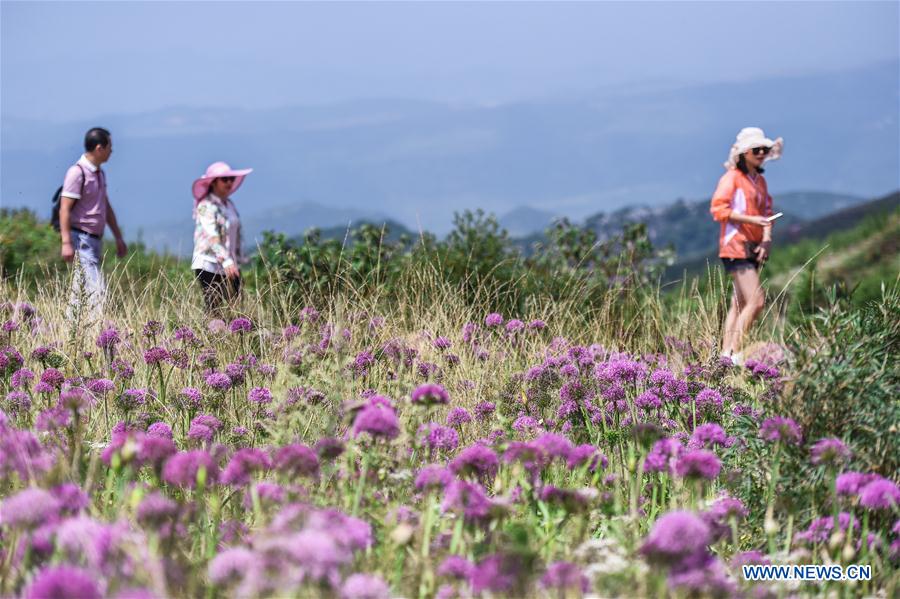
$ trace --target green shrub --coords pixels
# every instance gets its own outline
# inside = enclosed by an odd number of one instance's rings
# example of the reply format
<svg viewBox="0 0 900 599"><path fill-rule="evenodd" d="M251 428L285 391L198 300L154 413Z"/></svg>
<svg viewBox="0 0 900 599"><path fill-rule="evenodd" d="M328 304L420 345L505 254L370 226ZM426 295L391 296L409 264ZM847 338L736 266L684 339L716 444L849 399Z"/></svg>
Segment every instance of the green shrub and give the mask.
<svg viewBox="0 0 900 599"><path fill-rule="evenodd" d="M850 300L831 292L828 305L806 320L790 338L789 345L795 359L795 377L788 385L778 411L791 416L801 424L808 438L837 437L849 442L855 448L857 468L876 470L887 476L895 475L900 469L900 402L897 397L900 386L900 371L897 367L900 344L900 286L896 284L882 290L882 299L857 309L852 306Z"/></svg>

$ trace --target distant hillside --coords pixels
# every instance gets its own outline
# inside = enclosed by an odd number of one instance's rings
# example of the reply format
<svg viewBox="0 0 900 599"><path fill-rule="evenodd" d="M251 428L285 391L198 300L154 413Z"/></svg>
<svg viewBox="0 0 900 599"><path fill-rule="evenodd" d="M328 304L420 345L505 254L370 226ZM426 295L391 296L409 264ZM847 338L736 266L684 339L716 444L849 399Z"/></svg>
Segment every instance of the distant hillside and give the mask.
<svg viewBox="0 0 900 599"><path fill-rule="evenodd" d="M411 240L417 239L418 233L409 229L400 223L389 219L380 221L364 219L352 222L344 226L339 226L320 228L319 232L322 239L329 239L346 240L349 244L352 231L359 228L365 224L373 225L383 230L385 234L383 239L390 242L397 241L404 235ZM303 235L292 236L293 241L302 242Z"/></svg>
<svg viewBox="0 0 900 599"><path fill-rule="evenodd" d="M498 219L499 224L513 237L522 237L537 233L542 233L552 222L556 215L548 211L536 209L529 206L520 206L500 216Z"/></svg>
<svg viewBox="0 0 900 599"><path fill-rule="evenodd" d="M378 211L351 207L326 206L315 202L304 202L291 205L282 205L263 211L252 205L246 205L244 199L236 195L236 204L241 213L241 218L244 242L248 248L252 248L261 241L263 232L268 230L283 233L288 237L301 236L308 228L316 227L325 230L344 231L349 224L357 225L362 222L382 223L389 222L394 226L402 226ZM164 250L176 255L190 255L193 245L193 222L190 217L190 213L185 213L184 218L166 224L147 227L141 231L141 240L149 247L160 251Z"/></svg>
<svg viewBox="0 0 900 599"><path fill-rule="evenodd" d="M716 249L720 225L710 217L708 199L688 201L680 198L673 203L657 207L643 206L626 207L609 213L600 212L588 217L583 225L596 232L599 239L606 239L621 232L625 224L641 222L646 223L652 243L658 247L674 247L679 264L707 256ZM784 193L775 197L775 208L786 215L779 220L777 227L780 232L792 232L799 229L803 222L866 201L859 196L813 191ZM517 245L527 253L535 242L545 241L542 232L518 238Z"/></svg>
<svg viewBox="0 0 900 599"><path fill-rule="evenodd" d="M61 182L64 171L81 154L80 141L86 128L101 123L113 132L117 150L107 167L110 195L127 236L143 227L148 240L161 222L163 235L190 210L190 184L214 159L256 168L239 192L243 217L266 217L281 206L308 200L333 208L364 207L415 228L421 226L440 235L450 231L454 211L479 208L501 216L517 206L530 206L578 220L603 209L641 204L655 206L677 197L704 198L714 186L734 135L741 126L752 123L786 139L785 159L770 167L772 189L852 190L869 198L897 187L900 126L897 116L898 62L844 71L650 90L608 89L490 105L423 102L392 99L354 101L324 106L293 106L253 111L223 108L176 107L149 113L99 116L84 122L27 121L3 113L0 155L0 202L4 207L25 206L48 215L48 197ZM347 221L315 222L328 227ZM148 181L146 165L153 165L153 177ZM747 98L765 98L748 106Z"/></svg>

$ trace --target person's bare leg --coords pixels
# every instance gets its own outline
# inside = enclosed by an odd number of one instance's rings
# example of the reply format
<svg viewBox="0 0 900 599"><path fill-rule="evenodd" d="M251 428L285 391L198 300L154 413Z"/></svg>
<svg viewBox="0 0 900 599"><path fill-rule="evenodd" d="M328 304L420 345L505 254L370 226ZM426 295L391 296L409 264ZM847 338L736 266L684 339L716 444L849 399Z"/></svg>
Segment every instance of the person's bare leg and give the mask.
<svg viewBox="0 0 900 599"><path fill-rule="evenodd" d="M722 349L722 355L729 355L734 351L736 338L738 331L738 319L740 312L740 302L736 285L733 284L733 293L731 299L730 306L724 324L724 331Z"/></svg>
<svg viewBox="0 0 900 599"><path fill-rule="evenodd" d="M758 272L752 268L740 269L734 273L735 286L743 300L738 317L733 347L733 352L740 352L743 345L743 338L765 306L765 295L760 283Z"/></svg>

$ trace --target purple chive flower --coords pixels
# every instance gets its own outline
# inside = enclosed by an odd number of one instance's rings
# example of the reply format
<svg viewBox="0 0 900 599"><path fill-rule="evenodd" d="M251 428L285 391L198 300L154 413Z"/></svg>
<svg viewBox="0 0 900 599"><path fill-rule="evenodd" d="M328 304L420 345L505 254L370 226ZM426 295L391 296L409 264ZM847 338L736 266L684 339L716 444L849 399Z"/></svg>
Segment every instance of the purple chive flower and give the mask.
<svg viewBox="0 0 900 599"><path fill-rule="evenodd" d="M437 575L459 580L464 580L468 579L472 572L474 567L472 563L464 557L457 555L450 555L443 560L437 570Z"/></svg>
<svg viewBox="0 0 900 599"><path fill-rule="evenodd" d="M728 446L728 439L726 434L722 427L714 423L708 423L699 426L695 429L688 444L689 448L693 449L710 448L716 446Z"/></svg>
<svg viewBox="0 0 900 599"><path fill-rule="evenodd" d="M265 387L255 387L248 392L248 400L251 402L260 405L272 403L272 395L270 390Z"/></svg>
<svg viewBox="0 0 900 599"><path fill-rule="evenodd" d="M709 511L712 514L719 520L726 521L731 518L735 518L741 520L749 515L749 511L740 499L727 496L723 496L713 503Z"/></svg>
<svg viewBox="0 0 900 599"><path fill-rule="evenodd" d="M119 332L114 328L109 328L101 331L96 340L96 346L102 349L109 350L115 347L120 341Z"/></svg>
<svg viewBox="0 0 900 599"><path fill-rule="evenodd" d="M683 452L684 448L677 438L672 437L657 440L648 454L645 461L644 468L645 472L659 472L670 473L674 471L674 463L676 458Z"/></svg>
<svg viewBox="0 0 900 599"><path fill-rule="evenodd" d="M312 323L316 322L320 319L320 314L314 307L308 306L302 309L299 313L299 318L301 322Z"/></svg>
<svg viewBox="0 0 900 599"><path fill-rule="evenodd" d="M523 435L532 434L542 431L542 429L537 420L530 416L524 415L516 419L512 424L512 428Z"/></svg>
<svg viewBox="0 0 900 599"><path fill-rule="evenodd" d="M4 500L0 505L0 524L9 527L17 527L32 528L53 520L57 517L62 506L59 500L46 490L34 487L30 487Z"/></svg>
<svg viewBox="0 0 900 599"><path fill-rule="evenodd" d="M88 390L95 395L103 395L111 391L115 388L115 384L111 380L103 378L95 379L88 382L87 387Z"/></svg>
<svg viewBox="0 0 900 599"><path fill-rule="evenodd" d="M495 403L488 401L483 401L476 405L475 409L476 416L478 420L483 421L490 417L495 410Z"/></svg>
<svg viewBox="0 0 900 599"><path fill-rule="evenodd" d="M388 599L392 596L389 587L382 579L377 576L368 574L356 573L349 576L342 584L340 590L340 595L341 599Z"/></svg>
<svg viewBox="0 0 900 599"><path fill-rule="evenodd" d="M216 481L219 473L218 467L208 452L200 450L180 452L167 459L163 471L163 478L166 482L181 487L192 488L196 487L198 476L201 471L205 471L207 485Z"/></svg>
<svg viewBox="0 0 900 599"><path fill-rule="evenodd" d="M479 484L460 480L453 480L445 489L445 493L441 508L444 512L451 511L461 512L466 520L470 522L481 520L489 516L492 510L493 504L486 494L483 487Z"/></svg>
<svg viewBox="0 0 900 599"><path fill-rule="evenodd" d="M223 550L211 560L207 569L207 575L212 583L218 585L225 585L243 580L245 576L259 576L263 568L263 561L261 556L244 547L235 547Z"/></svg>
<svg viewBox="0 0 900 599"><path fill-rule="evenodd" d="M314 446L314 449L320 460L332 460L340 456L344 450L344 445L340 440L330 437L326 437L318 440Z"/></svg>
<svg viewBox="0 0 900 599"><path fill-rule="evenodd" d="M836 492L837 494L846 496L857 495L860 490L869 483L879 478L877 474L865 474L853 471L839 474L835 480Z"/></svg>
<svg viewBox="0 0 900 599"><path fill-rule="evenodd" d="M158 474L162 467L166 460L178 451L172 439L167 437L146 435L140 439L137 455L137 463L145 465L150 465Z"/></svg>
<svg viewBox="0 0 900 599"><path fill-rule="evenodd" d="M74 387L61 391L59 405L69 410L80 411L90 407L92 399L84 389L79 387Z"/></svg>
<svg viewBox="0 0 900 599"><path fill-rule="evenodd" d="M289 342L301 334L301 330L299 326L291 324L287 326L282 329L282 336L284 340Z"/></svg>
<svg viewBox="0 0 900 599"><path fill-rule="evenodd" d="M834 438L823 438L814 444L811 450L811 462L816 465L825 465L835 467L850 460L852 456L852 452L849 449L840 439Z"/></svg>
<svg viewBox="0 0 900 599"><path fill-rule="evenodd" d="M605 469L609 462L606 457L602 455L595 446L588 444L584 444L572 448L567 457L567 465L569 469L574 469L579 468L587 464L590 471L595 471L598 465Z"/></svg>
<svg viewBox="0 0 900 599"><path fill-rule="evenodd" d="M64 375L58 370L52 367L45 369L41 376L40 381L56 389L59 389L65 380Z"/></svg>
<svg viewBox="0 0 900 599"><path fill-rule="evenodd" d="M457 432L452 428L447 427L434 423L427 423L421 426L419 432L425 436L424 442L428 446L430 451L451 451L457 448L459 443L459 437Z"/></svg>
<svg viewBox="0 0 900 599"><path fill-rule="evenodd" d="M745 565L771 565L771 560L764 554L757 550L753 550L735 554L732 558L731 563L732 568L738 571Z"/></svg>
<svg viewBox="0 0 900 599"><path fill-rule="evenodd" d="M475 340L475 336L478 330L478 325L471 322L466 322L462 329L462 338L465 343L471 343Z"/></svg>
<svg viewBox="0 0 900 599"><path fill-rule="evenodd" d="M208 427L214 431L218 431L222 428L222 424L220 420L214 416L209 414L200 414L192 419L191 424L201 424Z"/></svg>
<svg viewBox="0 0 900 599"><path fill-rule="evenodd" d="M153 397L153 393L147 389L139 388L132 388L124 390L123 393L116 397L115 402L120 408L126 411L130 411L137 408L145 405L149 399Z"/></svg>
<svg viewBox="0 0 900 599"><path fill-rule="evenodd" d="M170 356L168 351L164 348L156 346L158 347L153 347L144 352L144 360L147 365L154 365L169 360Z"/></svg>
<svg viewBox="0 0 900 599"><path fill-rule="evenodd" d="M459 427L463 424L471 422L472 418L468 411L465 408L457 407L451 410L448 415L446 421L449 426Z"/></svg>
<svg viewBox="0 0 900 599"><path fill-rule="evenodd" d="M641 547L640 552L647 557L651 563L669 565L680 563L684 559L704 551L710 540L710 529L708 524L694 513L686 511L674 511L666 514L658 519Z"/></svg>
<svg viewBox="0 0 900 599"><path fill-rule="evenodd" d="M521 558L512 554L493 554L484 558L473 567L469 580L472 593L477 595L485 591L510 596L525 595L521 592L513 592L526 580L525 568Z"/></svg>
<svg viewBox="0 0 900 599"><path fill-rule="evenodd" d="M224 484L235 486L245 486L250 483L252 475L257 472L268 470L272 467L272 463L270 459L263 450L256 448L244 448L239 450L234 454L223 472L220 480Z"/></svg>
<svg viewBox="0 0 900 599"><path fill-rule="evenodd" d="M525 325L521 320L515 319L511 319L506 323L505 328L508 334L512 334L524 329Z"/></svg>
<svg viewBox="0 0 900 599"><path fill-rule="evenodd" d="M662 402L658 395L653 391L647 391L636 397L634 402L637 407L646 410L650 410L660 408L662 404Z"/></svg>
<svg viewBox="0 0 900 599"><path fill-rule="evenodd" d="M549 566L546 572L540 580L540 585L546 589L554 589L560 592L560 596L564 594L565 590L570 589L583 593L587 593L590 589L590 582L588 578L577 565L567 562L555 562Z"/></svg>
<svg viewBox="0 0 900 599"><path fill-rule="evenodd" d="M707 554L699 554L692 559L690 564L684 565L670 572L667 580L669 588L681 595L692 597L726 597L735 596L738 590L736 584L729 578L721 561Z"/></svg>
<svg viewBox="0 0 900 599"><path fill-rule="evenodd" d="M438 336L433 342L434 347L442 351L450 348L452 344L451 340L447 337L443 336Z"/></svg>
<svg viewBox="0 0 900 599"><path fill-rule="evenodd" d="M498 313L489 313L485 318L484 322L487 327L496 327L502 325L504 321L503 317Z"/></svg>
<svg viewBox="0 0 900 599"><path fill-rule="evenodd" d="M295 443L279 448L275 454L273 462L274 468L280 473L294 477L301 477L306 476L314 478L318 476L319 470L319 460L314 450L306 445Z"/></svg>
<svg viewBox="0 0 900 599"><path fill-rule="evenodd" d="M722 396L717 390L708 388L700 392L696 397L695 404L698 411L705 414L716 415L721 412L724 402Z"/></svg>
<svg viewBox="0 0 900 599"><path fill-rule="evenodd" d="M709 524L712 537L714 542L726 537L730 531L730 525L732 521L739 521L744 519L750 512L739 499L733 498L728 496L724 496L714 502L708 511L702 513L701 517Z"/></svg>
<svg viewBox="0 0 900 599"><path fill-rule="evenodd" d="M199 389L191 387L185 387L180 391L180 396L185 407L194 408L200 408L202 396Z"/></svg>
<svg viewBox="0 0 900 599"><path fill-rule="evenodd" d="M89 496L77 485L73 483L65 483L52 489L52 493L59 503L60 507L60 511L69 515L76 515L83 510L89 507L91 503Z"/></svg>
<svg viewBox="0 0 900 599"><path fill-rule="evenodd" d="M138 506L136 516L138 521L142 526L154 529L160 528L166 523L174 518L178 512L178 504L161 493L157 492L153 492L143 498Z"/></svg>
<svg viewBox="0 0 900 599"><path fill-rule="evenodd" d="M6 395L6 402L9 410L12 414L16 414L26 412L30 409L32 404L30 396L25 391L12 391Z"/></svg>
<svg viewBox="0 0 900 599"><path fill-rule="evenodd" d="M434 489L444 489L453 479L453 475L451 471L442 465L436 464L431 464L420 469L416 477L414 485L417 491L426 491Z"/></svg>
<svg viewBox="0 0 900 599"><path fill-rule="evenodd" d="M154 320L150 320L145 323L143 330L144 337L152 338L158 335L162 332L164 328L162 324L158 321Z"/></svg>
<svg viewBox="0 0 900 599"><path fill-rule="evenodd" d="M460 452L457 457L450 462L449 466L452 471L460 476L471 475L481 478L488 478L493 477L496 473L499 465L499 461L495 452L489 448L482 445L471 445Z"/></svg>
<svg viewBox="0 0 900 599"><path fill-rule="evenodd" d="M449 395L445 389L440 385L436 384L423 384L414 389L411 394L411 402L415 405L429 406L445 404L449 402Z"/></svg>
<svg viewBox="0 0 900 599"><path fill-rule="evenodd" d="M173 440L173 432L171 428L167 423L161 421L153 424L147 429L147 435L153 437L158 437Z"/></svg>
<svg viewBox="0 0 900 599"><path fill-rule="evenodd" d="M387 406L370 404L359 411L354 421L353 427L354 437L364 433L369 435L374 438L394 439L399 433L399 421L395 411L391 408Z"/></svg>
<svg viewBox="0 0 900 599"><path fill-rule="evenodd" d="M252 329L252 322L247 318L243 317L239 317L232 320L229 327L230 332L235 333L249 333Z"/></svg>
<svg viewBox="0 0 900 599"><path fill-rule="evenodd" d="M31 359L40 362L42 362L48 358L53 352L53 348L45 345L41 345L33 350L31 353Z"/></svg>
<svg viewBox="0 0 900 599"><path fill-rule="evenodd" d="M230 378L232 386L240 385L244 383L245 379L245 375L247 368L244 364L236 363L231 363L226 366L225 371L226 375Z"/></svg>
<svg viewBox="0 0 900 599"><path fill-rule="evenodd" d="M798 533L795 538L799 542L810 544L821 544L828 541L834 528L834 517L830 515L813 520L807 529ZM838 530L843 531L847 530L852 520L854 530L859 530L859 521L846 512L840 512L838 515Z"/></svg>
<svg viewBox="0 0 900 599"><path fill-rule="evenodd" d="M188 433L188 439L204 444L211 443L215 435L215 431L204 424L193 422L190 426Z"/></svg>
<svg viewBox="0 0 900 599"><path fill-rule="evenodd" d="M24 593L25 599L77 598L82 599L100 599L103 595L98 584L88 572L80 568L64 565L47 567L39 572Z"/></svg>
<svg viewBox="0 0 900 599"><path fill-rule="evenodd" d="M545 433L532 441L531 445L537 449L542 455L544 460L548 462L554 458L567 459L573 448L572 443L564 436L553 433Z"/></svg>
<svg viewBox="0 0 900 599"><path fill-rule="evenodd" d="M188 344L192 344L199 341L196 335L192 329L188 327L178 327L174 332L174 338L179 341L181 341Z"/></svg>
<svg viewBox="0 0 900 599"><path fill-rule="evenodd" d="M11 378L11 384L13 388L29 388L35 377L34 372L27 368L20 368L14 372Z"/></svg>
<svg viewBox="0 0 900 599"><path fill-rule="evenodd" d="M118 359L112 363L110 367L114 374L114 378L121 380L130 380L134 375L134 371L130 364Z"/></svg>
<svg viewBox="0 0 900 599"><path fill-rule="evenodd" d="M537 331L542 330L547 326L546 322L542 320L538 319L534 319L528 323L528 329Z"/></svg>
<svg viewBox="0 0 900 599"><path fill-rule="evenodd" d="M227 374L220 372L213 372L205 376L205 381L208 386L218 391L227 391L231 386L232 380Z"/></svg>
<svg viewBox="0 0 900 599"><path fill-rule="evenodd" d="M788 444L800 444L802 441L802 430L793 419L777 416L764 420L759 429L759 437L767 441L776 442L780 442Z"/></svg>
<svg viewBox="0 0 900 599"><path fill-rule="evenodd" d="M884 509L896 509L900 504L900 488L890 480L878 477L878 479L868 483L859 491L860 504L865 507L871 510Z"/></svg>

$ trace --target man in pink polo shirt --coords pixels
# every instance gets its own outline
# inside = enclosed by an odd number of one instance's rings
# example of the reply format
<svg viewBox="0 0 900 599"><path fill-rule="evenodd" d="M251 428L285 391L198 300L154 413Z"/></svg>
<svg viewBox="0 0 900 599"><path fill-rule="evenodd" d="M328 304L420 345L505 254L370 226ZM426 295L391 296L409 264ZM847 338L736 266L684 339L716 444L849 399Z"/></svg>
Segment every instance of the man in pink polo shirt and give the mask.
<svg viewBox="0 0 900 599"><path fill-rule="evenodd" d="M105 293L105 284L100 266L102 237L108 223L115 239L118 257L125 257L127 249L107 194L106 173L99 167L110 158L112 151L112 140L109 132L102 128L92 128L86 133L84 142L85 152L75 165L71 166L66 173L60 197L59 219L62 245L61 256L67 263L73 261L76 252L78 253L81 277L76 275L70 305L75 306L81 293L82 282L90 300L92 311L96 313L101 308Z"/></svg>

